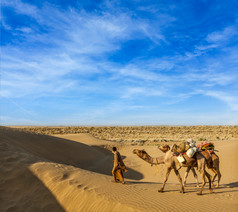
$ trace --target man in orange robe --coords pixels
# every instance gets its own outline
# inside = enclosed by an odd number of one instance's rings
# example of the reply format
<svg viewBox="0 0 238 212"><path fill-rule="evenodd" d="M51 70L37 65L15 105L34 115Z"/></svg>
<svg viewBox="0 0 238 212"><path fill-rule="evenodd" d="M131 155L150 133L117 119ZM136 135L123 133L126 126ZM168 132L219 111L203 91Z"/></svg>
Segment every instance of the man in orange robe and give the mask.
<svg viewBox="0 0 238 212"><path fill-rule="evenodd" d="M112 152L114 155L114 165L112 171L113 178L113 182L121 181L123 185L124 183L125 185L124 177L122 171L128 172L126 171L128 171L123 161L119 152L118 152L116 147L114 147L112 148Z"/></svg>

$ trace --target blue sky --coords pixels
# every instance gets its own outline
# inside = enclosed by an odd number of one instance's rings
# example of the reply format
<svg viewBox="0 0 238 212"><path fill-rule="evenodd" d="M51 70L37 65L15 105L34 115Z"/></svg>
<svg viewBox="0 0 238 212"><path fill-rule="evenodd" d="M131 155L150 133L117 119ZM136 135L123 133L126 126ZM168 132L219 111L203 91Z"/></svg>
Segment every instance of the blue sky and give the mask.
<svg viewBox="0 0 238 212"><path fill-rule="evenodd" d="M207 0L166 0L162 1L138 0L97 1L39 0L1 0L1 7L1 118L1 125L238 125L238 1L234 0L223 1Z"/></svg>

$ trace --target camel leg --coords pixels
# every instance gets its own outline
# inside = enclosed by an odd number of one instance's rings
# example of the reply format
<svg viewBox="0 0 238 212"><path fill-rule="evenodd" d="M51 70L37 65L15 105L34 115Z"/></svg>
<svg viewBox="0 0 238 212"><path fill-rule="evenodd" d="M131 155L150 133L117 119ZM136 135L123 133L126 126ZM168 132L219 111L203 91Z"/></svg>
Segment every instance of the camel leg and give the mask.
<svg viewBox="0 0 238 212"><path fill-rule="evenodd" d="M212 184L214 188L214 183L215 179L218 174L216 170L212 168L211 169L211 170L214 174L214 176L212 180Z"/></svg>
<svg viewBox="0 0 238 212"><path fill-rule="evenodd" d="M185 188L187 178L188 176L189 170L190 172L191 167L187 167L184 177L183 185Z"/></svg>
<svg viewBox="0 0 238 212"><path fill-rule="evenodd" d="M188 176L189 171L192 170L194 177L196 181L196 186L199 187L199 184L198 177L194 168L192 167L187 167L187 169L184 176L183 186L185 187L187 178Z"/></svg>
<svg viewBox="0 0 238 212"><path fill-rule="evenodd" d="M214 169L211 170L215 173L215 177L214 175L212 182L213 183L216 177L217 175L218 177L218 181L216 187L217 189L219 186L220 181L221 177L221 174L219 168L219 166L217 169L217 167Z"/></svg>
<svg viewBox="0 0 238 212"><path fill-rule="evenodd" d="M209 181L209 188L211 194L213 192L212 188L211 184L212 186L212 176L205 170L204 169L205 173L205 174Z"/></svg>
<svg viewBox="0 0 238 212"><path fill-rule="evenodd" d="M219 186L220 181L221 177L221 174L219 169L217 170L218 176L218 182L216 186L217 189Z"/></svg>
<svg viewBox="0 0 238 212"><path fill-rule="evenodd" d="M168 167L166 171L166 176L165 176L163 185L161 189L157 191L159 192L163 192L165 185L167 181L172 168L170 167Z"/></svg>
<svg viewBox="0 0 238 212"><path fill-rule="evenodd" d="M181 177L177 169L175 168L174 167L174 171L176 175L177 176L180 183L181 187L180 193L185 193L184 190L184 188Z"/></svg>
<svg viewBox="0 0 238 212"><path fill-rule="evenodd" d="M201 190L196 194L198 195L202 195L202 192L204 187L206 183L205 178L205 170L200 170L202 181L202 185Z"/></svg>
<svg viewBox="0 0 238 212"><path fill-rule="evenodd" d="M217 189L219 187L219 183L221 178L221 174L219 168L219 157L214 153L213 155L212 153L213 163L213 167L215 168L213 168L215 171L216 172L214 178L213 179L213 183L214 181L217 175L218 177L218 182L216 186Z"/></svg>
<svg viewBox="0 0 238 212"><path fill-rule="evenodd" d="M194 177L196 181L196 186L199 187L199 184L198 177L194 168L194 167L190 170L192 170Z"/></svg>

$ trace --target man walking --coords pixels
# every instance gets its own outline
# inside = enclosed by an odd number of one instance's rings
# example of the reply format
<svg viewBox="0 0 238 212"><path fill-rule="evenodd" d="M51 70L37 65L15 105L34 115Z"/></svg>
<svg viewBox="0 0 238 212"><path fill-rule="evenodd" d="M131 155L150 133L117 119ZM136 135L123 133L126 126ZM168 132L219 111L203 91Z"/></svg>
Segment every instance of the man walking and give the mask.
<svg viewBox="0 0 238 212"><path fill-rule="evenodd" d="M124 177L122 171L128 172L126 171L128 171L123 161L119 152L118 152L116 147L114 147L112 148L112 152L114 155L114 165L112 170L113 180L114 181L111 181L116 183L117 181L121 181L123 185L124 183L125 185Z"/></svg>

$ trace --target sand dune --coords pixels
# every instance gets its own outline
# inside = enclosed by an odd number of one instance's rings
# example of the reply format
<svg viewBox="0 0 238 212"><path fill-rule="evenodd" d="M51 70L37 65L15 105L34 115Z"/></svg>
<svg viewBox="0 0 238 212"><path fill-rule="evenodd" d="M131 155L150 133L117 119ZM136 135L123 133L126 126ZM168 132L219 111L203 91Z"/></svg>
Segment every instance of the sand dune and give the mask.
<svg viewBox="0 0 238 212"><path fill-rule="evenodd" d="M204 195L200 196L196 195L197 190L192 175L189 176L188 185L185 190L186 194L180 194L179 191L180 186L174 173L171 173L170 177L166 185L164 194L156 192L161 186L163 180L165 168L162 164L157 168L151 166L131 153L134 148L146 149L147 152L153 156L163 155L156 146L134 146L105 141L97 139L86 133L49 136L20 131L11 128L1 127L0 142L0 211L121 211L238 211L238 156L237 152L238 148L238 139L231 140L215 141L215 145L221 160L221 168L222 176L220 188L214 189L214 193L210 195L207 185L204 191ZM115 144L121 153L129 170L126 174L126 185L110 183L112 178L111 173L113 156L109 149ZM182 169L179 173L184 174L185 169Z"/></svg>

